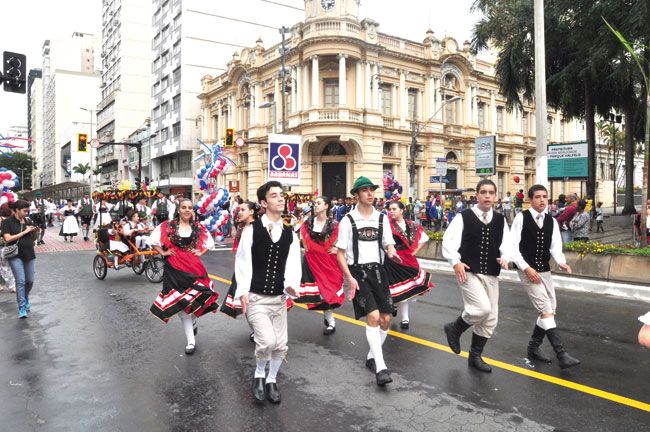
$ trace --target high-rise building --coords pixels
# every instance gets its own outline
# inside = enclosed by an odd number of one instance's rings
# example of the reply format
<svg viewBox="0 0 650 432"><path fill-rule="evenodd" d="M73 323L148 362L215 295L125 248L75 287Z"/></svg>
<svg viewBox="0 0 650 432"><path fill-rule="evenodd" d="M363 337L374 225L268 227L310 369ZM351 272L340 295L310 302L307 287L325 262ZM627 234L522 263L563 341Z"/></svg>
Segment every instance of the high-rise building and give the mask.
<svg viewBox="0 0 650 432"><path fill-rule="evenodd" d="M79 133L90 134L93 122L81 108L95 105L99 99L100 74L95 70L96 37L91 34L75 32L70 38L45 41L42 48L43 60L43 161L40 176L40 184L41 188L66 182L73 180L73 166L90 162L89 152L77 152L76 137Z"/></svg>
<svg viewBox="0 0 650 432"><path fill-rule="evenodd" d="M40 172L43 162L43 94L42 73L42 69L31 69L28 75L28 135L31 147L31 154L33 162L31 175L32 183L32 189L36 189L40 188Z"/></svg>
<svg viewBox="0 0 650 432"><path fill-rule="evenodd" d="M97 138L102 142L126 142L131 134L148 122L151 111L150 83L151 79L151 0L104 0L102 11L102 43L101 50L102 66L101 101L97 106ZM104 145L97 149L96 163L101 167L100 183L109 184L112 179L133 179L137 166L129 173L128 148L124 146Z"/></svg>
<svg viewBox="0 0 650 432"><path fill-rule="evenodd" d="M205 0L153 0L153 11L152 67L153 75L151 89L152 112L151 131L155 136L151 141L151 184L166 192L189 194L192 188L193 176L192 164L193 150L197 149L202 125L201 104L197 96L201 91L201 78L207 74L214 74L220 69L215 66L219 59L218 50L223 47L214 39L219 33L210 14L217 14L223 3Z"/></svg>

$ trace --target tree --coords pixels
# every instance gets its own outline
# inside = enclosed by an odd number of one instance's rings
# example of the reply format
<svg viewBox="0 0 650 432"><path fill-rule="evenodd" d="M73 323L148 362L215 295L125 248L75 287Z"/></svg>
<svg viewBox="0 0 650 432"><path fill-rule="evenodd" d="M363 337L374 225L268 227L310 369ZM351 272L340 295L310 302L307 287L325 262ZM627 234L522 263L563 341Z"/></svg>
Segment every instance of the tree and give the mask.
<svg viewBox="0 0 650 432"><path fill-rule="evenodd" d="M20 178L20 183L12 189L15 191L32 189L32 181L31 177L33 160L29 154L21 152L13 152L0 155L0 166L12 171Z"/></svg>
<svg viewBox="0 0 650 432"><path fill-rule="evenodd" d="M85 176L91 169L89 162L84 164L81 163L73 167L73 172L80 174L81 174L85 182Z"/></svg>

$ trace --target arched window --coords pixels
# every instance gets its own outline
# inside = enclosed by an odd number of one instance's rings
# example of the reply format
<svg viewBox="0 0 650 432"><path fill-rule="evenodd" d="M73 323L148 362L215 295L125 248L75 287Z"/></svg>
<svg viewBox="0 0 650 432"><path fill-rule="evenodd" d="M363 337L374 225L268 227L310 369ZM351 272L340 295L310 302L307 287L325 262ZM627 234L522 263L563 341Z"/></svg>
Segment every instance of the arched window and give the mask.
<svg viewBox="0 0 650 432"><path fill-rule="evenodd" d="M452 151L451 151L447 153L446 158L448 162L458 162L458 159L456 154Z"/></svg>
<svg viewBox="0 0 650 432"><path fill-rule="evenodd" d="M322 152L322 156L344 156L347 154L345 149L340 143L336 141L332 141L326 145Z"/></svg>

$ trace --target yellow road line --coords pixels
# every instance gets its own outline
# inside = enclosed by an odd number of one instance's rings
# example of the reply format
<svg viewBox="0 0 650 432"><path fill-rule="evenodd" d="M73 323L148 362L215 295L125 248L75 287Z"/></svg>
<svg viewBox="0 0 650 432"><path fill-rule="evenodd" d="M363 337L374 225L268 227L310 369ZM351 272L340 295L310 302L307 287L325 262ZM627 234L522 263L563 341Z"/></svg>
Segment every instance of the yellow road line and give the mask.
<svg viewBox="0 0 650 432"><path fill-rule="evenodd" d="M644 411L650 412L650 404L639 401L595 388L552 376L528 369L485 357L482 358L489 364L495 367L567 388ZM454 354L448 346L392 330L388 333L395 337L430 348ZM334 316L339 320L362 327L367 326L364 322L356 320L347 316L335 313ZM210 274L211 278L220 282L230 285L232 281ZM304 309L308 309L305 305L297 303L293 304ZM464 351L460 355L467 358L468 353Z"/></svg>

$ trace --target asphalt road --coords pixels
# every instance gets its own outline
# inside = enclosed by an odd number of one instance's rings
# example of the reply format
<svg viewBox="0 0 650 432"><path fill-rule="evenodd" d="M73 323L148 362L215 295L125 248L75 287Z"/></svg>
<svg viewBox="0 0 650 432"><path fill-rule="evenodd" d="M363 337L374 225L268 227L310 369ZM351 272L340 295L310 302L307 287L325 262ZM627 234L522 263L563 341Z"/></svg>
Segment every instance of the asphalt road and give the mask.
<svg viewBox="0 0 650 432"><path fill-rule="evenodd" d="M489 375L467 369L467 359L451 354L445 346L442 325L458 316L462 300L451 277L435 274L436 289L420 299L411 307L411 330L401 331L398 324L384 346L386 362L393 371L394 383L384 389L376 387L373 375L363 367L367 346L362 324L353 320L349 304L340 309L335 335L322 336L322 316L295 306L289 317L289 356L278 377L284 401L278 406L254 403L250 391L254 361L246 320L235 320L220 313L201 318L195 356L184 356L184 338L179 319L163 325L147 311L160 288L128 270L110 271L105 281L97 281L91 272L92 251L38 255L37 280L31 300L34 309L27 320L18 320L14 296L0 293L0 431L329 431L645 431L650 420L650 351L637 346L638 316L650 310L650 304L576 292L560 292L558 318L569 352L583 361L581 366L562 372L554 365L532 365L523 357L535 315L520 285L508 283L501 284L500 324L484 355L493 360L494 372ZM215 251L204 258L211 274L230 279L234 259L229 251ZM463 336L463 350L468 348L470 333ZM225 283L216 282L221 294L227 290ZM542 348L551 354L547 341Z"/></svg>

